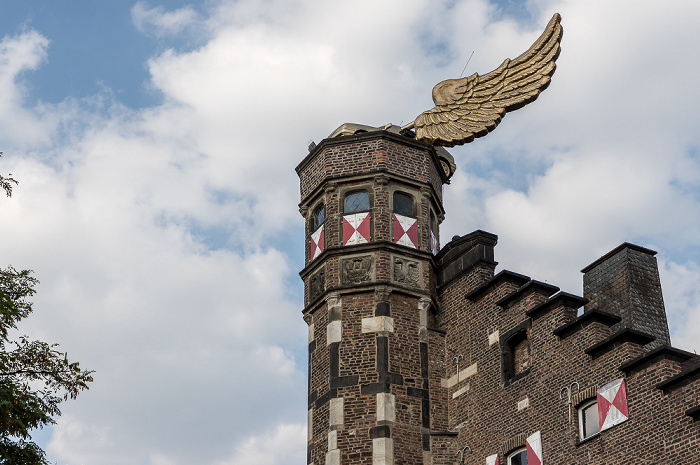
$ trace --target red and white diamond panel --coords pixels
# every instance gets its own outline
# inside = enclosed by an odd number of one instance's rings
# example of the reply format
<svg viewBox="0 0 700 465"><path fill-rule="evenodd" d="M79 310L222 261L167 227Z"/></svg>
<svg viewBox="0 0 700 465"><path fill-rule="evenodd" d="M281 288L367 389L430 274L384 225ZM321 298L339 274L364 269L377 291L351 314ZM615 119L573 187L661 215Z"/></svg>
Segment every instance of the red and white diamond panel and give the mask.
<svg viewBox="0 0 700 465"><path fill-rule="evenodd" d="M439 251L437 238L436 237L433 231L431 231L430 234L430 248L433 255L437 255L438 251Z"/></svg>
<svg viewBox="0 0 700 465"><path fill-rule="evenodd" d="M397 244L417 249L418 247L418 232L417 230L418 226L417 219L397 214L393 214L393 218L394 242Z"/></svg>
<svg viewBox="0 0 700 465"><path fill-rule="evenodd" d="M600 432L623 422L629 418L625 383L625 379L618 379L603 386L598 390L597 395Z"/></svg>
<svg viewBox="0 0 700 465"><path fill-rule="evenodd" d="M321 225L310 237L310 260L313 260L324 251L324 225Z"/></svg>
<svg viewBox="0 0 700 465"><path fill-rule="evenodd" d="M542 465L543 462L542 457L542 448L541 435L540 430L526 439L526 443L527 465Z"/></svg>
<svg viewBox="0 0 700 465"><path fill-rule="evenodd" d="M343 231L343 246L367 243L370 241L371 234L370 229L370 213L368 212L353 214L343 216L343 223L342 227Z"/></svg>
<svg viewBox="0 0 700 465"><path fill-rule="evenodd" d="M486 457L486 465L499 465L499 455L497 454L496 454Z"/></svg>

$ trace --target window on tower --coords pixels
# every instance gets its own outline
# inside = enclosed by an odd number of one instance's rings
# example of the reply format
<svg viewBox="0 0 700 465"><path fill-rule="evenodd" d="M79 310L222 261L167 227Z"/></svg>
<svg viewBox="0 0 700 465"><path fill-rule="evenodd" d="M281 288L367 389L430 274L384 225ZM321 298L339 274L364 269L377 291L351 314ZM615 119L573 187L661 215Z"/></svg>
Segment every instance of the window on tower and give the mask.
<svg viewBox="0 0 700 465"><path fill-rule="evenodd" d="M312 218L312 231L316 230L324 223L325 219L325 206L321 204L314 212Z"/></svg>
<svg viewBox="0 0 700 465"><path fill-rule="evenodd" d="M393 192L393 211L398 214L406 216L414 216L414 207L413 198L407 194L400 192Z"/></svg>
<svg viewBox="0 0 700 465"><path fill-rule="evenodd" d="M366 191L354 191L346 194L344 201L344 213L347 214L366 211L370 210L370 202L369 193Z"/></svg>

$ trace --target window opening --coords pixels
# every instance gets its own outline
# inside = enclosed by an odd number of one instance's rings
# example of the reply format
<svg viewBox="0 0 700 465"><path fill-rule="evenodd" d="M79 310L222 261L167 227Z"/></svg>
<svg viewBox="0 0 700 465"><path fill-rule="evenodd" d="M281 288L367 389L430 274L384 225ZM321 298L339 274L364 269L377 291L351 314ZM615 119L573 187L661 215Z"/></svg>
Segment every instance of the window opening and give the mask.
<svg viewBox="0 0 700 465"><path fill-rule="evenodd" d="M325 219L325 207L326 206L322 205L316 209L313 214L313 225L312 230L316 230L324 223Z"/></svg>
<svg viewBox="0 0 700 465"><path fill-rule="evenodd" d="M522 448L509 455L507 463L509 465L527 465L527 452L525 448Z"/></svg>
<svg viewBox="0 0 700 465"><path fill-rule="evenodd" d="M346 195L344 201L344 214L366 211L370 210L369 193L366 191L355 191L357 192L352 192Z"/></svg>
<svg viewBox="0 0 700 465"><path fill-rule="evenodd" d="M408 216L414 216L413 199L412 197L406 194L399 192L393 192L393 211L401 215Z"/></svg>
<svg viewBox="0 0 700 465"><path fill-rule="evenodd" d="M531 365L530 350L528 337L529 335L530 319L526 321L514 329L503 335L500 340L502 352L502 373L504 385L508 385L511 382L527 374Z"/></svg>
<svg viewBox="0 0 700 465"><path fill-rule="evenodd" d="M593 436L599 433L600 429L598 411L598 405L597 400L594 400L582 405L578 410L579 416L579 425L580 439L582 440Z"/></svg>

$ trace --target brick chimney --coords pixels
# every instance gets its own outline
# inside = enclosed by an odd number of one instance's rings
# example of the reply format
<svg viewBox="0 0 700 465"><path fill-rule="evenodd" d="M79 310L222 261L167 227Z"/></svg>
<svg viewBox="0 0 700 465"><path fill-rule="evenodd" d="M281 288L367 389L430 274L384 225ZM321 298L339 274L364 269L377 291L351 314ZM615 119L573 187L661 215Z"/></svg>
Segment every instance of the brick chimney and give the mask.
<svg viewBox="0 0 700 465"><path fill-rule="evenodd" d="M643 332L655 337L655 341L645 346L645 351L663 345L670 345L670 337L657 264L655 251L629 243L624 243L583 269L583 294L589 301L584 310L598 309L620 316L623 320L612 328L613 332L626 327Z"/></svg>

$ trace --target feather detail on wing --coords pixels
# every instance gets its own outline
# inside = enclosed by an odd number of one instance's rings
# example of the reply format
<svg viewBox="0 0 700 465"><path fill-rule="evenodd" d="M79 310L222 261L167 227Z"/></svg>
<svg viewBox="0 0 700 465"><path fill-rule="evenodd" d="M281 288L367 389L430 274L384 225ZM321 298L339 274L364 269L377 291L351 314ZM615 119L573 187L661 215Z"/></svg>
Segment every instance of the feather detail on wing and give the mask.
<svg viewBox="0 0 700 465"><path fill-rule="evenodd" d="M435 145L452 147L473 141L477 137L484 136L498 125L506 112L513 111L535 100L541 91L547 87L556 68L555 63L560 51L560 43L563 31L560 22L561 18L559 14L555 14L538 40L524 53L512 61L507 59L495 70L482 76L476 73L468 77L444 81L436 85L433 90L433 97L436 107L423 113L415 120L416 138Z"/></svg>

